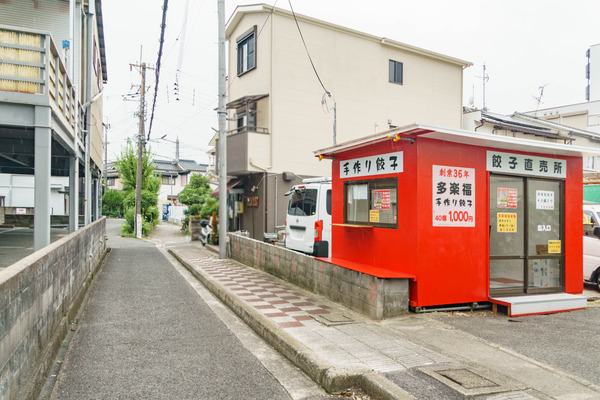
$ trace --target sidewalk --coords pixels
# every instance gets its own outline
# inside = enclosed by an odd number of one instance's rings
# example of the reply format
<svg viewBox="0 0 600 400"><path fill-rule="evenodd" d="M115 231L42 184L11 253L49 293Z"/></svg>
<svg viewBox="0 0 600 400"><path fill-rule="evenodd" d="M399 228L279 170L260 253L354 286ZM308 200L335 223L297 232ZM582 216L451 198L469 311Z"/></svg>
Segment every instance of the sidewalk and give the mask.
<svg viewBox="0 0 600 400"><path fill-rule="evenodd" d="M303 290L272 276L229 259L222 260L198 243L172 245L168 250L178 259L211 291L269 343L328 391L342 390L351 386L359 387L376 399L458 399L469 398L498 400L543 399L600 399L600 388L582 379L446 325L425 315L412 315L379 322L370 320L326 299Z"/></svg>

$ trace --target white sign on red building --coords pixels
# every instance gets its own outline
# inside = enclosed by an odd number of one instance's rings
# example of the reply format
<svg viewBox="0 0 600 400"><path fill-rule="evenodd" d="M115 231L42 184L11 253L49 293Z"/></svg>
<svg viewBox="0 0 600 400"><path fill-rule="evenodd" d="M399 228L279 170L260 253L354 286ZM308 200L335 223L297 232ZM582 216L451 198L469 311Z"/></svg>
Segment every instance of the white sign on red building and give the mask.
<svg viewBox="0 0 600 400"><path fill-rule="evenodd" d="M475 227L475 168L469 168L433 165L433 173L432 177L433 187L433 226L448 227Z"/></svg>
<svg viewBox="0 0 600 400"><path fill-rule="evenodd" d="M349 178L370 176L404 172L403 171L403 152L395 152L391 153L381 154L378 155L340 161L340 179Z"/></svg>

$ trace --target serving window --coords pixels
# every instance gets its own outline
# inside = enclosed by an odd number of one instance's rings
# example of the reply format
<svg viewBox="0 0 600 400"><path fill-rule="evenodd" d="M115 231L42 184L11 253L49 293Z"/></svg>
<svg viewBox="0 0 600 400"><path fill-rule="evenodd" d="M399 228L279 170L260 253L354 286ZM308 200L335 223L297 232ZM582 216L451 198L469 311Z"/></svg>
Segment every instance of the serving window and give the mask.
<svg viewBox="0 0 600 400"><path fill-rule="evenodd" d="M344 182L344 223L397 229L397 178L388 178L386 179L379 179Z"/></svg>

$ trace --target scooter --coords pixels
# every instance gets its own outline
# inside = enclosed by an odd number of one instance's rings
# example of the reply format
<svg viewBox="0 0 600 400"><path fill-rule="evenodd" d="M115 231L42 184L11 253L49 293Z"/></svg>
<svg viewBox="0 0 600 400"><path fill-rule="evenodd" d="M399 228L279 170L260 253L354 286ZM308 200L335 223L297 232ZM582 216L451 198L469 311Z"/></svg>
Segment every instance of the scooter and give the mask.
<svg viewBox="0 0 600 400"><path fill-rule="evenodd" d="M213 228L212 225L209 220L203 220L199 222L201 226L200 236L200 240L203 246L205 246L208 242Z"/></svg>

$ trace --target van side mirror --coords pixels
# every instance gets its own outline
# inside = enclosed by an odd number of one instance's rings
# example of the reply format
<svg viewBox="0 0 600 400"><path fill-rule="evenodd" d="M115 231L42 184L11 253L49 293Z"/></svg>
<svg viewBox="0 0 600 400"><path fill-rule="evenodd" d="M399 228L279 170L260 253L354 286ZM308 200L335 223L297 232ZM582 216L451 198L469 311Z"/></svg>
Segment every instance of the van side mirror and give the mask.
<svg viewBox="0 0 600 400"><path fill-rule="evenodd" d="M600 237L600 227L595 227L593 232L594 236L598 237L599 239Z"/></svg>

